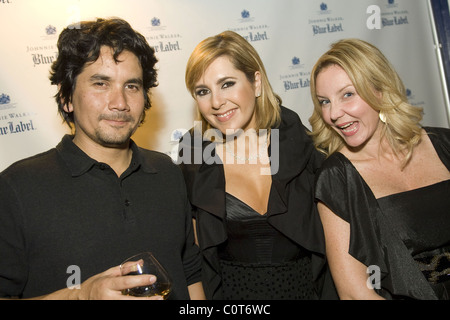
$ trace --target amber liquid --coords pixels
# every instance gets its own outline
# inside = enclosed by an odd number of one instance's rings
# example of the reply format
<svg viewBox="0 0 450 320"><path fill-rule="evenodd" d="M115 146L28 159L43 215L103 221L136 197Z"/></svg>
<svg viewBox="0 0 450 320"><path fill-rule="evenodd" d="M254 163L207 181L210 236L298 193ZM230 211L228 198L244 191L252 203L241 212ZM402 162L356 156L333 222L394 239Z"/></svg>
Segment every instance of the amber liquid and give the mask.
<svg viewBox="0 0 450 320"><path fill-rule="evenodd" d="M122 294L137 297L145 297L158 296L156 295L162 296L165 301L169 295L171 291L171 285L168 283L155 283L155 284L148 286L139 287L128 289L122 290Z"/></svg>

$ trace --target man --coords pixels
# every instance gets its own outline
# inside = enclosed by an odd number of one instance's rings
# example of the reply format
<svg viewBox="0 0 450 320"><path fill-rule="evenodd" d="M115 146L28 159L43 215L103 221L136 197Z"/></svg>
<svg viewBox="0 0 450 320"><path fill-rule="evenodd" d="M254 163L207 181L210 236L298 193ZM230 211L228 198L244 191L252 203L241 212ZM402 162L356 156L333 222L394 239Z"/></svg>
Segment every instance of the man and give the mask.
<svg viewBox="0 0 450 320"><path fill-rule="evenodd" d="M156 85L155 54L143 36L133 30L127 22L119 19L99 20L90 22L83 22L75 28L69 27L62 32L58 41L59 56L52 67L50 81L59 87L56 99L60 114L74 130L74 135L65 135L56 148L14 164L0 174L0 297L63 299L134 299L120 293L124 289L152 284L155 280L152 276L121 276L119 264L129 257L144 251L151 251L167 270L173 282L170 299L199 299L204 297L200 279L200 263L191 225L191 214L182 174L168 156L139 148L131 139L150 105L148 90Z"/></svg>

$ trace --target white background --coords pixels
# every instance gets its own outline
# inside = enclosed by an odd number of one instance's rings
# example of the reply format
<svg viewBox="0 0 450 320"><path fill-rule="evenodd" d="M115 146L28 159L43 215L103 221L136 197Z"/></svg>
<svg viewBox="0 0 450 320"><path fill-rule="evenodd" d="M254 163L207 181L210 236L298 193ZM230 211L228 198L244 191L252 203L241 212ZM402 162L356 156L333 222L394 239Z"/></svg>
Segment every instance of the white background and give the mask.
<svg viewBox="0 0 450 320"><path fill-rule="evenodd" d="M305 125L309 126L308 120L313 109L308 86L286 90L285 81L307 83L311 68L320 55L326 51L331 43L341 38L356 37L369 41L380 48L397 69L410 93L410 103L424 107L424 125L449 127L428 9L427 0L226 0L39 0L1 0L0 5L0 95L9 98L7 103L0 104L0 171L16 160L53 148L69 130L57 113L57 107L53 97L57 90L48 80L51 59L57 54L56 44L59 33L69 24L76 21L115 16L125 19L138 31L144 35L152 46L158 47L159 86L152 91L152 108L147 115L146 122L132 138L141 146L170 154L175 145L176 130L187 130L193 126L195 105L184 84L184 75L187 59L197 43L209 36L231 29L247 37L260 54L274 89L283 98L283 105L297 112ZM377 5L386 24L379 29L368 29L367 22L372 16L366 9L371 5ZM313 34L313 26L328 28L327 24L339 31ZM169 42L177 45L177 50L162 52L160 45L166 46ZM14 130L26 124L31 128L30 121L34 130ZM54 34L47 34L48 27L56 29ZM160 21L159 25L151 25L154 18ZM295 57L299 64L292 64ZM402 20L404 24L394 24Z"/></svg>

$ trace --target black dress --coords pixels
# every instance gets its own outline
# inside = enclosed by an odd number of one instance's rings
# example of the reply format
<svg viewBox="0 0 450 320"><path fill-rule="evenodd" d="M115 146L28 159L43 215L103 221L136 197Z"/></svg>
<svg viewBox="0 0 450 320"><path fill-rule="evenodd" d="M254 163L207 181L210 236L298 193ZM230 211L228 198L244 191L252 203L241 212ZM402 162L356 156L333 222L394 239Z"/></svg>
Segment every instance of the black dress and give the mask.
<svg viewBox="0 0 450 320"><path fill-rule="evenodd" d="M210 141L202 141L196 143L196 131L192 130L185 135L180 142L180 158L184 159L180 165L185 177L189 198L193 208L193 215L196 221L198 239L202 257L202 282L207 299L216 300L228 298L256 299L262 295L267 300L271 296L275 299L309 296L309 286L304 295L299 295L286 287L292 280L291 276L295 269L314 283L315 295L322 299L338 299L328 268L325 263L325 247L322 224L318 215L313 192L315 172L321 165L323 158L315 148L311 139L296 113L282 106L281 125L271 131L271 142L278 134L279 150L279 167L272 175L272 182L266 214L262 217L246 209L244 204L240 203L226 195L224 167L214 152L214 143ZM266 272L275 270L254 268L251 264L266 265L268 264L288 264L289 271L281 281L265 276ZM247 281L241 273L239 279L234 277L238 269L240 273L247 267L251 267L252 275L268 278L272 284L279 283L283 287L277 290L280 295L274 293L274 285L269 285L253 278ZM275 244L274 248L266 253L260 249L256 255L256 248L264 244L265 237L272 237ZM268 151L271 158L276 152L276 146L270 142ZM247 230L262 227L260 231L238 234L236 230ZM242 284L238 293L230 292L235 284ZM245 250L239 252L241 243L246 243ZM302 279L293 281L300 285L304 283ZM260 232L264 232L264 236L254 237ZM295 261L299 264L294 266L289 265ZM230 208L236 206L241 209L234 210ZM196 162L196 158L201 159L201 163ZM298 262L303 256L306 260ZM248 289L249 296L243 292ZM310 264L306 266L310 255Z"/></svg>
<svg viewBox="0 0 450 320"><path fill-rule="evenodd" d="M444 181L430 186L377 199L351 162L342 153L335 153L325 161L316 178L316 198L327 205L332 211L350 224L350 236L349 253L366 266L377 266L381 272L380 288L376 288L377 293L388 299L448 299L448 290L450 267L449 263L450 233L450 180ZM425 128L442 163L450 170L450 130L439 128Z"/></svg>
<svg viewBox="0 0 450 320"><path fill-rule="evenodd" d="M384 197L378 199L378 203L408 250L439 299L450 300L450 179L442 182L425 187Z"/></svg>
<svg viewBox="0 0 450 320"><path fill-rule="evenodd" d="M317 298L312 283L311 254L306 251L284 236L267 222L267 215L261 215L239 199L227 193L226 197L227 217L226 221L228 236L227 242L220 246L218 252L221 265L223 289L223 299L230 300L251 300L294 299L309 300Z"/></svg>

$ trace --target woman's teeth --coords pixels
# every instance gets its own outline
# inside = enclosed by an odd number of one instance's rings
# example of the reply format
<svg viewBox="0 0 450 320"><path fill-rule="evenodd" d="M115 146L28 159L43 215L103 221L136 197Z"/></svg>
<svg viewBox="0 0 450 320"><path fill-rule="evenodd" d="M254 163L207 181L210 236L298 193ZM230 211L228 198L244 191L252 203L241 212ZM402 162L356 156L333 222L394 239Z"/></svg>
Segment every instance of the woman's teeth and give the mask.
<svg viewBox="0 0 450 320"><path fill-rule="evenodd" d="M234 111L235 110L231 110L223 114L217 115L217 117L221 118L226 117L233 113Z"/></svg>

